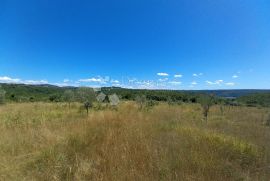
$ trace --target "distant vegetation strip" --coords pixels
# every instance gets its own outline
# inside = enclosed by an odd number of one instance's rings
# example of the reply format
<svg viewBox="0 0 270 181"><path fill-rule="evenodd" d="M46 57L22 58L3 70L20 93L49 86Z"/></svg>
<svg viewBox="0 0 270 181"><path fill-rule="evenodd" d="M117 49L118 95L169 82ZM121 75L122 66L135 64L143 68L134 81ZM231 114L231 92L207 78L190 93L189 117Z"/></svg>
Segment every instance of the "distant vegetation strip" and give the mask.
<svg viewBox="0 0 270 181"><path fill-rule="evenodd" d="M208 94L215 95L219 99L218 101L226 104L239 105L253 106L257 106L270 107L270 90L204 90L189 90L191 91L183 90L148 90L130 89L126 89L118 87L103 87L100 91L107 95L117 94L122 100L135 100L137 96L141 96L142 95L146 96L146 99L154 101L179 102L185 102L196 103L201 95ZM6 91L6 100L10 102L37 102L41 101L48 102L65 102L65 91L70 90L75 92L79 89L76 87L61 87L50 85L35 85L13 84L0 84L1 88Z"/></svg>

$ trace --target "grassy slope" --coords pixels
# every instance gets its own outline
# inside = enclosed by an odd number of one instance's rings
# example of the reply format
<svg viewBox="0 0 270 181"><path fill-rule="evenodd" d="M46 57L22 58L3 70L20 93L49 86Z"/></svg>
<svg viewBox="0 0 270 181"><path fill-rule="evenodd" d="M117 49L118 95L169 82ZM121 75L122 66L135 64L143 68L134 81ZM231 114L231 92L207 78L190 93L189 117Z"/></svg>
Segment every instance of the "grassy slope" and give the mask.
<svg viewBox="0 0 270 181"><path fill-rule="evenodd" d="M263 125L268 113L266 109L248 108L241 107L233 108L225 107L223 115L218 107L214 107L211 112L208 124L202 123L201 108L195 104L184 104L180 106L170 106L162 104L148 111L139 111L134 103L126 102L121 104L117 111L110 110L94 111L88 116L78 111L78 105L73 105L70 110L63 104L34 103L22 104L10 104L0 107L0 180L116 180L249 180L266 180L270 178L269 164L270 146L270 129Z"/></svg>

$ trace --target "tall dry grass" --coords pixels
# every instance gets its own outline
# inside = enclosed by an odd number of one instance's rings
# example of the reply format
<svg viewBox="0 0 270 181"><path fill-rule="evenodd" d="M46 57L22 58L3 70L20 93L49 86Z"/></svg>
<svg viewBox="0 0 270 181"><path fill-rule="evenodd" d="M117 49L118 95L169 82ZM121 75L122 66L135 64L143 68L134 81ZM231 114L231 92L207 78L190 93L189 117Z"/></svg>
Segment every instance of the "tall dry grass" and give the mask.
<svg viewBox="0 0 270 181"><path fill-rule="evenodd" d="M270 146L270 128L262 124L266 121L268 113L266 109L239 107L232 108L225 107L222 114L219 107L212 107L207 125L203 122L202 111L199 105L191 104L186 104L175 106L169 106L165 104L161 104L149 110L139 110L134 102L124 102L115 110L92 111L88 116L79 110L79 105L75 104L69 109L67 105L61 104L36 103L20 104L10 104L0 107L0 180L270 180L269 164Z"/></svg>

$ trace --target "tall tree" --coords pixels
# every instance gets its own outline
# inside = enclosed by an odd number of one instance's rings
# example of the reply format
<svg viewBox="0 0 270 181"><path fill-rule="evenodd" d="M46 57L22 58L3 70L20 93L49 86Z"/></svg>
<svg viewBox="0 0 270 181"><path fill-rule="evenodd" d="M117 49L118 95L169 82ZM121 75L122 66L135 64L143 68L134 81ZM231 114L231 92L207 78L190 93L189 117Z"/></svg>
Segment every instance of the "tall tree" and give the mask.
<svg viewBox="0 0 270 181"><path fill-rule="evenodd" d="M0 87L0 104L4 104L5 102L5 97L6 91L4 90Z"/></svg>
<svg viewBox="0 0 270 181"><path fill-rule="evenodd" d="M203 111L203 115L206 122L207 122L209 113L211 107L214 103L214 95L203 95L198 99L200 100L198 100L201 106Z"/></svg>
<svg viewBox="0 0 270 181"><path fill-rule="evenodd" d="M147 99L145 95L140 95L136 96L136 99L135 99L138 105L139 105L139 109L142 110L144 107L147 101Z"/></svg>
<svg viewBox="0 0 270 181"><path fill-rule="evenodd" d="M64 93L63 97L64 101L68 103L69 105L69 109L70 107L71 102L74 102L75 98L75 96L74 91L70 90L66 90Z"/></svg>
<svg viewBox="0 0 270 181"><path fill-rule="evenodd" d="M78 100L84 104L84 108L86 109L88 115L89 112L89 109L93 107L93 103L96 99L96 95L94 89L85 87L80 87L82 88L79 88L77 92Z"/></svg>

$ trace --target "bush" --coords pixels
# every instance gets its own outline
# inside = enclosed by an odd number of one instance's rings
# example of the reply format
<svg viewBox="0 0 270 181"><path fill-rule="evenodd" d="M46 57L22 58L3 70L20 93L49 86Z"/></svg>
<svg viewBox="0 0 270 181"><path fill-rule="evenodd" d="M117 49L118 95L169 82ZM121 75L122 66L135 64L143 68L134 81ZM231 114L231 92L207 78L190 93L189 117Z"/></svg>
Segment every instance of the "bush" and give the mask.
<svg viewBox="0 0 270 181"><path fill-rule="evenodd" d="M142 96L137 96L136 99L137 104L139 105L139 109L141 110L145 107L147 100L147 99L145 95L140 95Z"/></svg>
<svg viewBox="0 0 270 181"><path fill-rule="evenodd" d="M70 107L71 102L74 102L75 96L74 91L70 90L66 90L63 95L63 100L69 104L69 109Z"/></svg>
<svg viewBox="0 0 270 181"><path fill-rule="evenodd" d="M209 112L210 111L210 107L215 103L214 98L214 96L213 95L209 96L208 95L204 95L199 98L199 103L200 103L203 110L203 115L206 121L207 121Z"/></svg>
<svg viewBox="0 0 270 181"><path fill-rule="evenodd" d="M60 95L51 95L49 98L50 101L53 102L60 102Z"/></svg>
<svg viewBox="0 0 270 181"><path fill-rule="evenodd" d="M266 126L270 126L270 114L269 112L266 122Z"/></svg>
<svg viewBox="0 0 270 181"><path fill-rule="evenodd" d="M87 113L87 114L89 113L89 109L93 107L93 103L95 102L96 98L96 96L94 90L92 88L82 87L78 89L77 93L77 97L80 102L82 102Z"/></svg>
<svg viewBox="0 0 270 181"><path fill-rule="evenodd" d="M5 102L5 97L6 91L2 89L1 88L0 86L0 104L4 104Z"/></svg>

